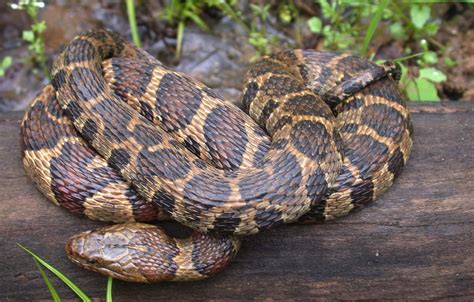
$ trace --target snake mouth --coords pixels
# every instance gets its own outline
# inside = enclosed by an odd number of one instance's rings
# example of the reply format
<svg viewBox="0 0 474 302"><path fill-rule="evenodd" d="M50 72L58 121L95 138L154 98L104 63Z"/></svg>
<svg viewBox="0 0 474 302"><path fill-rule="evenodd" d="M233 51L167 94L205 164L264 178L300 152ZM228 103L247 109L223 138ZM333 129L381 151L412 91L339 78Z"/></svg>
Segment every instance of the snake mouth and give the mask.
<svg viewBox="0 0 474 302"><path fill-rule="evenodd" d="M134 282L149 283L148 279L137 271L132 269L125 270L121 269L120 262L115 259L110 259L104 252L104 238L92 230L71 237L67 242L65 248L68 258L77 265L85 269L99 273L105 276L109 276L123 281Z"/></svg>

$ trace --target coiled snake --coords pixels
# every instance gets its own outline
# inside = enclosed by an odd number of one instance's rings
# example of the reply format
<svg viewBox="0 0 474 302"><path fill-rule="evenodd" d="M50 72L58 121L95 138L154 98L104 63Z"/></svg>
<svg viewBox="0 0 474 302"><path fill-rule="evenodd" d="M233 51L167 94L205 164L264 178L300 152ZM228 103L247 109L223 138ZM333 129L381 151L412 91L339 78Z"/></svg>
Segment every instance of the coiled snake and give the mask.
<svg viewBox="0 0 474 302"><path fill-rule="evenodd" d="M380 196L392 183L408 159L412 145L410 116L395 81L397 69L392 64L378 65L350 55L301 50L287 51L263 58L251 67L246 77L243 104L248 116L202 84L183 74L167 69L145 52L122 40L118 35L105 31L94 31L75 38L54 62L52 84L44 88L34 100L25 114L21 129L24 168L43 193L55 203L93 219L126 223L76 235L68 241L66 248L69 258L80 266L125 280L138 282L177 281L202 279L223 269L231 260L239 249L241 235L253 234L282 223L328 220L345 215ZM168 236L158 227L140 222L169 217L196 230L190 238L177 240Z"/></svg>

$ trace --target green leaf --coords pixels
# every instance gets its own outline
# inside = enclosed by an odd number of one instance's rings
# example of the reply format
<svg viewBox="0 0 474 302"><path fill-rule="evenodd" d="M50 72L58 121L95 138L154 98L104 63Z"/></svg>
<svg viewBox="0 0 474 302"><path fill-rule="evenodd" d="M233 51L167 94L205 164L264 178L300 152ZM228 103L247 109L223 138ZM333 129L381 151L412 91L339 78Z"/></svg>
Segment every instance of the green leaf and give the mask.
<svg viewBox="0 0 474 302"><path fill-rule="evenodd" d="M54 302L60 302L61 300L57 292L51 283L49 279L45 273L43 269L36 259L34 259L35 263L38 268L43 279L50 292Z"/></svg>
<svg viewBox="0 0 474 302"><path fill-rule="evenodd" d="M270 13L270 11L271 5L269 4L263 6L262 11L260 16L262 20L267 20Z"/></svg>
<svg viewBox="0 0 474 302"><path fill-rule="evenodd" d="M401 71L400 83L404 84L405 86L408 82L408 69L404 64L400 63L397 63L400 65Z"/></svg>
<svg viewBox="0 0 474 302"><path fill-rule="evenodd" d="M406 87L406 91L408 98L412 101L419 101L420 99L419 95L418 88L414 80L409 80L409 81Z"/></svg>
<svg viewBox="0 0 474 302"><path fill-rule="evenodd" d="M335 32L333 38L334 36L334 40L333 42L337 45L337 49L341 50L342 49L346 49L350 46L354 44L354 41L352 36L347 34L336 32Z"/></svg>
<svg viewBox="0 0 474 302"><path fill-rule="evenodd" d="M437 55L436 53L432 51L427 51L429 52L425 52L422 57L423 61L428 64L433 64L437 63L438 59Z"/></svg>
<svg viewBox="0 0 474 302"><path fill-rule="evenodd" d="M397 22L390 25L390 31L392 35L393 35L395 39L403 40L406 36L406 32L403 26L398 22Z"/></svg>
<svg viewBox="0 0 474 302"><path fill-rule="evenodd" d="M27 3L25 7L26 12L29 14L32 19L36 19L38 15L38 8L34 5L30 5L30 3ZM31 1L27 1L25 2L29 2Z"/></svg>
<svg viewBox="0 0 474 302"><path fill-rule="evenodd" d="M27 30L26 30L22 32L22 39L26 41L31 43L32 42L35 40L35 36L33 31Z"/></svg>
<svg viewBox="0 0 474 302"><path fill-rule="evenodd" d="M321 7L321 10L324 17L330 19L328 18L332 18L335 13L331 6L327 0L320 0L318 1Z"/></svg>
<svg viewBox="0 0 474 302"><path fill-rule="evenodd" d="M437 91L436 87L434 83L428 80L421 78L419 78L414 80L416 84L418 91L419 97L418 101L439 101L440 99L437 93Z"/></svg>
<svg viewBox="0 0 474 302"><path fill-rule="evenodd" d="M41 22L36 23L31 26L32 30L37 33L41 34L46 29L46 25L45 21L41 21Z"/></svg>
<svg viewBox="0 0 474 302"><path fill-rule="evenodd" d="M110 276L109 275L107 282L106 298L106 302L112 302L112 286L113 278Z"/></svg>
<svg viewBox="0 0 474 302"><path fill-rule="evenodd" d="M207 5L212 6L218 6L224 4L225 4L225 0L206 0Z"/></svg>
<svg viewBox="0 0 474 302"><path fill-rule="evenodd" d="M410 14L412 22L415 27L419 29L422 29L425 24L428 20L430 16L430 7L426 5L412 5L410 9Z"/></svg>
<svg viewBox="0 0 474 302"><path fill-rule="evenodd" d="M291 22L293 18L292 15L292 11L290 6L289 5L285 5L281 7L279 11L279 17L282 22L286 24L290 23Z"/></svg>
<svg viewBox="0 0 474 302"><path fill-rule="evenodd" d="M250 34L249 41L250 44L258 48L260 48L264 47L268 44L268 40L259 32L254 32Z"/></svg>
<svg viewBox="0 0 474 302"><path fill-rule="evenodd" d="M435 84L425 79L415 79L420 95L420 100L423 101L439 101L440 99L437 93L437 90Z"/></svg>
<svg viewBox="0 0 474 302"><path fill-rule="evenodd" d="M47 262L45 261L37 255L25 247L17 243L17 245L28 253L37 261L46 268L54 274L68 286L82 301L87 302L91 302L92 300L76 285L68 278L55 268Z"/></svg>
<svg viewBox="0 0 474 302"><path fill-rule="evenodd" d="M439 25L437 23L431 22L429 23L427 23L425 27L426 33L431 36L435 35L438 31L439 29Z"/></svg>
<svg viewBox="0 0 474 302"><path fill-rule="evenodd" d="M311 17L307 22L307 24L311 32L316 33L320 33L322 29L322 22L320 18L316 17Z"/></svg>
<svg viewBox="0 0 474 302"><path fill-rule="evenodd" d="M448 67L453 67L458 65L458 62L449 57L446 57L444 60L445 65Z"/></svg>
<svg viewBox="0 0 474 302"><path fill-rule="evenodd" d="M322 32L324 36L328 36L333 33L332 28L330 25L325 25L323 28Z"/></svg>
<svg viewBox="0 0 474 302"><path fill-rule="evenodd" d="M251 9L255 15L260 17L263 21L267 19L269 14L270 5L269 4L262 6L256 5L251 3L250 6Z"/></svg>
<svg viewBox="0 0 474 302"><path fill-rule="evenodd" d="M11 56L7 56L2 59L0 69L4 69L4 70L11 66L13 62L13 60Z"/></svg>
<svg viewBox="0 0 474 302"><path fill-rule="evenodd" d="M421 68L419 72L419 78L424 78L436 83L440 83L446 81L447 79L446 75L442 72L439 70L435 68Z"/></svg>

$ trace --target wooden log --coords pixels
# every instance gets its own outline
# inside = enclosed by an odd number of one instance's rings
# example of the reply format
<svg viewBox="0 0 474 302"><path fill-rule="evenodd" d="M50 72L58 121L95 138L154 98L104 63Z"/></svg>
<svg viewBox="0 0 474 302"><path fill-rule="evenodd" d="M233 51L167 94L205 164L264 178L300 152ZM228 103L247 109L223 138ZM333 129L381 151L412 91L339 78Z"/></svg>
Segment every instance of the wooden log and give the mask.
<svg viewBox="0 0 474 302"><path fill-rule="evenodd" d="M166 283L151 285L136 284L114 281L114 301L147 300L200 300L263 299L305 300L321 298L330 299L448 299L474 300L474 113L474 103L447 103L423 105L410 104L414 117L415 143L409 164L391 189L374 204L345 218L321 225L288 225L245 239L242 250L229 268L211 279L192 283ZM19 147L19 125L22 113L1 113L0 118L0 160L2 167L0 188L0 301L27 301L51 298L32 259L15 244L20 243L35 251L63 272L94 298L103 298L105 294L106 278L84 270L70 263L65 256L64 244L68 236L103 224L72 215L48 202L36 189L22 169ZM53 282L63 300L76 296L52 276Z"/></svg>

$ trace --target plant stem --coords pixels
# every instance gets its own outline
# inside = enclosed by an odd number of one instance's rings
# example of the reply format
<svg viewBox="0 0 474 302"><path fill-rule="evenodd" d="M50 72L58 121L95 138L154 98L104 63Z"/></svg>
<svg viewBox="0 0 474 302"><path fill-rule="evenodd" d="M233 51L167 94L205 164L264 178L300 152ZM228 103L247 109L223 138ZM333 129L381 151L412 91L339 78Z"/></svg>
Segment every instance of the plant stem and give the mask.
<svg viewBox="0 0 474 302"><path fill-rule="evenodd" d="M184 20L182 20L178 23L177 36L177 45L175 57L177 61L179 61L181 57L182 46L185 24Z"/></svg>
<svg viewBox="0 0 474 302"><path fill-rule="evenodd" d="M431 43L435 45L444 52L446 51L446 45L445 47L442 43L431 37L430 38L429 36L428 41Z"/></svg>
<svg viewBox="0 0 474 302"><path fill-rule="evenodd" d="M140 37L138 33L137 26L135 11L135 7L134 0L126 0L127 12L131 32L132 36L132 39L134 43L137 47L141 47L141 42Z"/></svg>
<svg viewBox="0 0 474 302"><path fill-rule="evenodd" d="M399 63L397 62L401 62L415 57L417 57L422 55L427 52L421 52L419 53L413 54L398 58L393 60L393 61Z"/></svg>
<svg viewBox="0 0 474 302"><path fill-rule="evenodd" d="M291 1L291 4L293 9L295 13L295 28L294 32L295 36L295 40L299 48L302 48L303 46L301 31L301 22L300 15L298 11L295 6L294 1Z"/></svg>
<svg viewBox="0 0 474 302"><path fill-rule="evenodd" d="M112 302L112 287L113 279L110 275L107 280L107 284L106 297L106 302Z"/></svg>
<svg viewBox="0 0 474 302"><path fill-rule="evenodd" d="M51 78L47 64L46 59L44 43L42 36L42 33L38 32L35 32L35 38L39 46L37 55L37 59L43 72L48 79L49 80L51 80ZM31 17L33 21L33 24L38 24L39 22L36 10L35 12L30 14Z"/></svg>

